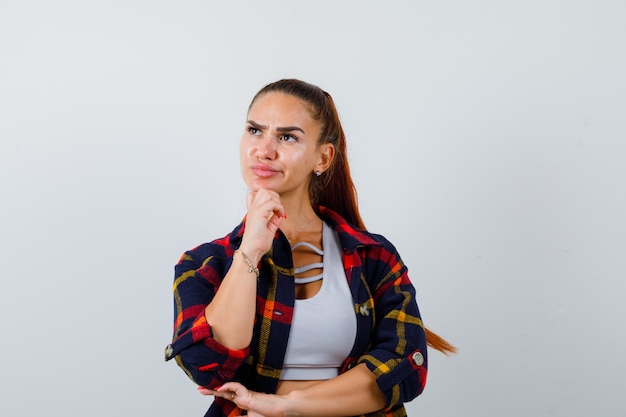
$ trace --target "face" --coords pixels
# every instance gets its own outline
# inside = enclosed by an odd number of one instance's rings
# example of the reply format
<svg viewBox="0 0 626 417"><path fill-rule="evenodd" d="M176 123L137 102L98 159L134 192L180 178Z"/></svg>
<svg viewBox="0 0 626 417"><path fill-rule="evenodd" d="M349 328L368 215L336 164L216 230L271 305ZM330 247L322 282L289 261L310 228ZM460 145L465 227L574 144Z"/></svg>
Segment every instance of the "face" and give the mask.
<svg viewBox="0 0 626 417"><path fill-rule="evenodd" d="M318 140L321 130L321 125L311 117L307 103L296 97L283 93L271 92L258 97L249 110L245 129L240 144L240 157L243 177L250 190L255 191L264 188L274 191L284 197L302 198L308 195L308 185L312 173L326 170L333 155L332 145L328 144L318 145Z"/></svg>

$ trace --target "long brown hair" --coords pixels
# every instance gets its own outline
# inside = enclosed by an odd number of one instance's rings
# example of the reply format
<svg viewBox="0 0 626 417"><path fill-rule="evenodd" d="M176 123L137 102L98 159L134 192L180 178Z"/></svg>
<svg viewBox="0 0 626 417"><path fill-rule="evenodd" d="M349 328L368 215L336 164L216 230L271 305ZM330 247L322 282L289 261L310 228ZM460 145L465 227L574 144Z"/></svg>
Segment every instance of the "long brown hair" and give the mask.
<svg viewBox="0 0 626 417"><path fill-rule="evenodd" d="M321 124L322 128L318 143L322 144L329 143L335 147L335 155L329 169L319 177L312 173L309 183L309 196L313 206L324 206L336 212L348 222L365 230L365 226L360 215L358 207L357 191L351 177L348 161L345 135L333 99L327 92L316 86L297 79L283 79L269 84L261 89L254 97L250 105L250 108L258 98L266 93L277 92L291 95L300 99L309 105L312 118ZM425 328L428 346L447 354L456 352L456 348L436 334Z"/></svg>

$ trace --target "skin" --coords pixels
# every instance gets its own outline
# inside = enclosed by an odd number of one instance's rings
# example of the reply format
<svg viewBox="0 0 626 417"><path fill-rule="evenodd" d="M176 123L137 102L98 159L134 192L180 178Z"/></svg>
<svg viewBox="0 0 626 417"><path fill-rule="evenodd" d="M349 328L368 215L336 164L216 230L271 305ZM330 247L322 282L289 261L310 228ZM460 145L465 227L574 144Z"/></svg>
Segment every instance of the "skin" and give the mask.
<svg viewBox="0 0 626 417"><path fill-rule="evenodd" d="M258 264L262 256L270 250L275 233L279 229L292 241L309 241L321 247L322 222L313 211L307 189L313 173L327 171L336 153L332 144L318 144L321 128L320 124L312 118L309 105L300 99L290 95L272 92L258 97L249 110L245 129L240 142L240 156L242 175L248 187L246 225L240 248L254 265ZM376 384L374 375L362 364L333 379L324 381L281 381L276 394L263 394L247 390L243 385L230 382L215 390L199 388L201 394L218 396L235 402L237 406L248 411L248 416L265 417L295 415L306 416L336 416L361 414L378 410L384 406L384 398ZM236 350L246 348L251 343L255 314L256 280L241 254L236 254L232 264L212 302L206 307L205 315L216 340L228 348ZM296 286L296 298L309 298L319 291L320 281ZM293 251L294 265L310 261L310 254Z"/></svg>

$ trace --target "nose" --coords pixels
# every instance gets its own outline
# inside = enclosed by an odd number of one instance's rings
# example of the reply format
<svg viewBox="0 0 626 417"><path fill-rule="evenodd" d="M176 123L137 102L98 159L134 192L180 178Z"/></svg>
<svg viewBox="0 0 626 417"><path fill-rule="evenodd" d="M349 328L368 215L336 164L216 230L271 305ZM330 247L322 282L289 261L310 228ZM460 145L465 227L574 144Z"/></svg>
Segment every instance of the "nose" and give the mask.
<svg viewBox="0 0 626 417"><path fill-rule="evenodd" d="M269 136L265 136L265 137L261 139L258 145L256 154L258 158L262 159L266 159L273 160L276 156L276 145L273 139Z"/></svg>

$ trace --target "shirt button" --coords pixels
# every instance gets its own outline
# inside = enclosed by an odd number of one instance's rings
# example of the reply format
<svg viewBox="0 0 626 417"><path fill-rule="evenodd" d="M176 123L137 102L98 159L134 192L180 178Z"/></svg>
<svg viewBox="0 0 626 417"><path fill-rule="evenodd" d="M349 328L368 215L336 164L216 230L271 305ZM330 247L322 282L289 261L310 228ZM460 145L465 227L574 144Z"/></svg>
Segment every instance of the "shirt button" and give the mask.
<svg viewBox="0 0 626 417"><path fill-rule="evenodd" d="M369 316L369 310L367 306L363 304L359 306L359 311L362 316Z"/></svg>
<svg viewBox="0 0 626 417"><path fill-rule="evenodd" d="M165 360L168 360L172 358L173 352L174 350L172 345L170 343L165 349Z"/></svg>
<svg viewBox="0 0 626 417"><path fill-rule="evenodd" d="M424 362L424 358L423 356L420 352L416 352L412 355L412 359L416 366L422 366Z"/></svg>

